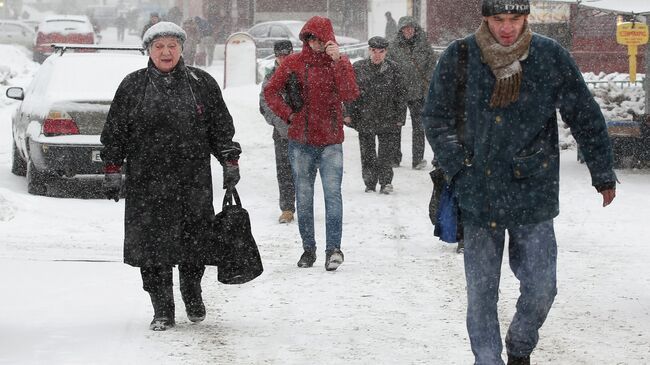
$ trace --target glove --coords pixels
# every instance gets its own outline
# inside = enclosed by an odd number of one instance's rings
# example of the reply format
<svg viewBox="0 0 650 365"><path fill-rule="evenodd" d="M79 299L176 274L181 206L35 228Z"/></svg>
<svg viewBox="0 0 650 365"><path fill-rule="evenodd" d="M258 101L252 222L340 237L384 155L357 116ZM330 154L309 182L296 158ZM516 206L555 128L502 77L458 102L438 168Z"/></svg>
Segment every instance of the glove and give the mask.
<svg viewBox="0 0 650 365"><path fill-rule="evenodd" d="M112 199L116 202L118 202L120 197L119 196L122 184L122 173L105 173L102 187L104 195L108 200Z"/></svg>
<svg viewBox="0 0 650 365"><path fill-rule="evenodd" d="M239 168L238 165L238 161L227 161L223 167L223 189L230 189L234 188L237 183L239 182L240 178Z"/></svg>

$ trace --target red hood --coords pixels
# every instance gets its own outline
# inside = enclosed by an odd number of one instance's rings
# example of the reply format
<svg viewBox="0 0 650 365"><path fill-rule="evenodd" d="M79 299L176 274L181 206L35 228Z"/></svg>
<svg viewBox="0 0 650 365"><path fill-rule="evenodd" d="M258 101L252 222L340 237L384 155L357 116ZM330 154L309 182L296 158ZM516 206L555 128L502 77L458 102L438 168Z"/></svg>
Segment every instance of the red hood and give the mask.
<svg viewBox="0 0 650 365"><path fill-rule="evenodd" d="M332 24L329 18L322 17L318 16L314 16L307 21L301 30L299 36L302 41L304 46L308 44L304 39L304 34L313 34L326 44L329 40L330 41L336 42L335 36Z"/></svg>

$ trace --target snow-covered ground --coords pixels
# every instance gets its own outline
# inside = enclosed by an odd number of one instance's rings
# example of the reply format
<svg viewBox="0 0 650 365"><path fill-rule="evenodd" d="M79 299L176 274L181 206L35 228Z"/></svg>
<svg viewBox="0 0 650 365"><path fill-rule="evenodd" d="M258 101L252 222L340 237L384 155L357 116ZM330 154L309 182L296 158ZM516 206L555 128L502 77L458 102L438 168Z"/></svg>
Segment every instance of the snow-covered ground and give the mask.
<svg viewBox="0 0 650 365"><path fill-rule="evenodd" d="M147 330L153 312L147 294L142 290L139 271L122 263L123 201L42 198L27 194L25 178L11 175L11 114L18 104L3 97L7 85L25 85L36 65L15 61L10 68L23 70L0 87L0 225L0 343L0 364L467 364L473 361L465 326L465 290L462 255L433 237L427 211L431 185L427 172L402 167L395 170L395 192L389 196L363 193L357 133L348 129L344 146L344 224L342 248L347 260L335 273L323 269L324 209L318 180L315 200L319 256L314 269L298 269L295 264L302 250L296 223L280 226L271 129L258 113L258 84L226 89L223 94L236 123L236 138L242 145L240 195L251 216L253 230L266 268L264 274L246 285L228 286L217 283L215 267L207 269L203 285L208 314L204 323L192 324L187 320L176 284L177 327L164 333ZM576 163L575 150L562 151L561 214L555 221L559 247L558 272L559 292L532 358L532 364L650 364L650 251L648 247L650 207L650 173L644 170L619 170L618 197L611 206L603 210L600 197L591 186L586 166ZM513 312L519 288L504 258L499 311L504 334ZM402 133L405 162L410 152L410 121ZM218 81L222 81L222 63L207 69ZM219 165L213 164L215 187L221 186ZM218 211L223 193L217 188L214 203ZM426 159L433 157L427 148Z"/></svg>

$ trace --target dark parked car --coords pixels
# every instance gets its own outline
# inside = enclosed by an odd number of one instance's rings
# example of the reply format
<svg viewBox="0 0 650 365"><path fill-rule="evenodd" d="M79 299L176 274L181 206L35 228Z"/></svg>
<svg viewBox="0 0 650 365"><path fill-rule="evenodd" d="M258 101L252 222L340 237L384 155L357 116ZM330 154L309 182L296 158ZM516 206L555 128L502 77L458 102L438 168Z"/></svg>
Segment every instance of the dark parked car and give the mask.
<svg viewBox="0 0 650 365"><path fill-rule="evenodd" d="M299 38L299 33L305 23L305 21L287 20L285 21L272 21L259 23L250 28L247 32L254 38L256 45L258 58L265 57L273 53L273 45L277 40L288 39L293 43L294 48L302 48L302 42ZM337 41L340 46L345 46L362 43L360 40L350 37L342 36L335 32Z"/></svg>
<svg viewBox="0 0 650 365"><path fill-rule="evenodd" d="M80 44L93 44L97 43L97 36L91 23L87 16L69 15L57 15L46 17L38 26L33 52L33 57L34 61L41 63L51 54L53 53L51 44L57 43Z"/></svg>
<svg viewBox="0 0 650 365"><path fill-rule="evenodd" d="M37 195L46 195L50 187L64 185L72 180L100 180L103 176L100 155L102 148L100 137L112 99L118 86L126 75L147 65L148 58L141 54L109 53L96 46L100 53L75 53L72 47L49 57L38 70L29 86L24 90L19 87L9 87L6 92L7 97L22 101L12 117L13 147L12 173L27 177L28 192Z"/></svg>

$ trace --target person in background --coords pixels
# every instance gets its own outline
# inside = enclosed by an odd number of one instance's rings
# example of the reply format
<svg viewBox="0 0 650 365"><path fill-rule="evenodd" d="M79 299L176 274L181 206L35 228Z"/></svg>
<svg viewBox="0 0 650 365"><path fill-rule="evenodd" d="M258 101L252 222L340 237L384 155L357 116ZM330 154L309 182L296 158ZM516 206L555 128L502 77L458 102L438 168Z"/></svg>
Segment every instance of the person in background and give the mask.
<svg viewBox="0 0 650 365"><path fill-rule="evenodd" d="M182 12L178 6L174 6L170 8L165 17L165 20L171 22L175 24L180 25L183 17L183 13Z"/></svg>
<svg viewBox="0 0 650 365"><path fill-rule="evenodd" d="M579 144L591 176L591 183L602 198L602 206L608 206L616 196L616 176L613 170L613 157L605 120L571 55L555 41L532 32L527 21L530 8L529 0L482 0L483 22L475 33L460 41L455 41L445 50L435 71L424 111L424 128L438 162L457 198L464 228L464 264L467 287L467 328L476 364L504 364L497 305L506 231L508 239L509 265L520 284L516 310L505 339L509 365L528 365L539 338L539 330L545 321L557 292L556 281L557 247L553 220L559 213L559 186L560 159L556 107ZM462 140L456 128L456 94L460 52L466 54L466 87L464 103L465 126Z"/></svg>
<svg viewBox="0 0 650 365"><path fill-rule="evenodd" d="M397 31L397 24L390 11L387 11L385 14L386 19L385 36L386 39L390 40L396 35Z"/></svg>
<svg viewBox="0 0 650 365"><path fill-rule="evenodd" d="M422 126L421 115L425 97L428 90L430 79L436 64L436 57L426 38L426 34L414 18L409 16L399 18L397 33L390 43L387 58L395 62L399 65L401 75L404 79L404 83L407 88L407 104L411 119L412 127L412 169L422 170L428 165L424 157L425 138ZM393 160L394 165L399 165L401 158L401 146ZM406 114L404 109L402 117L405 121ZM401 136L399 140L401 145Z"/></svg>
<svg viewBox="0 0 650 365"><path fill-rule="evenodd" d="M121 12L117 19L116 17L115 23L117 31L117 38L118 42L123 42L124 40L125 32L127 24L127 20L124 14L122 13Z"/></svg>
<svg viewBox="0 0 650 365"><path fill-rule="evenodd" d="M276 70L264 90L264 97L272 111L289 125L289 157L292 169L295 187L299 229L304 251L297 264L301 268L312 267L316 259L316 243L314 231L314 218L313 199L316 174L320 172L325 200L326 220L326 230L325 267L327 271L335 270L343 263L344 257L341 250L342 226L342 204L341 187L343 171L343 154L342 143L344 139L342 103L351 101L359 97L359 90L355 80L353 68L347 56L341 55L335 37L330 18L315 16L308 20L300 31L299 36L303 43L302 52L289 56ZM283 99L282 94L291 75L295 75L300 85L303 105L297 112Z"/></svg>
<svg viewBox="0 0 650 365"><path fill-rule="evenodd" d="M143 27L141 34L141 38L144 38L144 36L147 30L152 26L160 22L160 17L158 13L159 12L151 12L150 15L150 19L148 23Z"/></svg>
<svg viewBox="0 0 650 365"><path fill-rule="evenodd" d="M192 322L203 321L207 313L202 298L201 281L206 265L216 265L218 259L211 244L214 218L211 155L215 156L223 167L223 188L233 188L240 179L238 161L241 152L240 145L232 140L235 132L232 118L225 104L218 84L207 72L184 64L181 53L186 34L180 27L170 22L160 22L149 28L143 38L143 46L149 54L149 65L126 76L118 87L100 138L104 148L101 153L105 175L103 186L104 194L110 199L119 200L122 187L125 191L124 236L124 263L140 268L144 291L149 293L154 311L154 316L149 328L155 331L163 331L175 325L175 306L173 293L172 267L178 265L180 288L188 319Z"/></svg>
<svg viewBox="0 0 650 365"><path fill-rule="evenodd" d="M343 122L359 131L359 140L362 170L362 176L366 187L365 192L376 191L376 186L379 182L381 194L389 194L393 192L392 178L393 180L392 159L398 147L399 130L403 122L401 114L405 107L406 90L397 64L386 59L386 52L389 42L384 37L374 36L368 42L370 57L366 59L355 62L353 66L360 91L360 97L354 101L346 104L346 117Z"/></svg>
<svg viewBox="0 0 650 365"><path fill-rule="evenodd" d="M275 67L266 75L262 85L262 90L260 94L260 111L268 123L273 126L273 138L275 150L276 172L279 190L279 202L281 213L279 219L279 223L289 223L294 220L295 206L295 192L288 152L288 124L274 113L270 108L264 97L264 89L270 79L273 75L275 71L293 51L293 43L289 40L281 40L274 43ZM286 102L290 96L286 93L292 88L286 88L282 92L282 97ZM298 83L294 76L294 79L287 82L289 83Z"/></svg>
<svg viewBox="0 0 650 365"><path fill-rule="evenodd" d="M200 36L200 45L206 55L206 66L210 66L213 61L214 52L216 47L216 43L213 34L213 29L210 23L205 19L195 15L194 19L198 27Z"/></svg>
<svg viewBox="0 0 650 365"><path fill-rule="evenodd" d="M184 43L182 54L185 65L192 66L195 62L195 58L200 40L200 36L198 28L193 18L188 18L183 21L182 26L183 30L186 32L187 38Z"/></svg>

